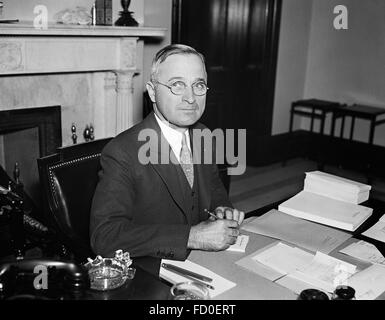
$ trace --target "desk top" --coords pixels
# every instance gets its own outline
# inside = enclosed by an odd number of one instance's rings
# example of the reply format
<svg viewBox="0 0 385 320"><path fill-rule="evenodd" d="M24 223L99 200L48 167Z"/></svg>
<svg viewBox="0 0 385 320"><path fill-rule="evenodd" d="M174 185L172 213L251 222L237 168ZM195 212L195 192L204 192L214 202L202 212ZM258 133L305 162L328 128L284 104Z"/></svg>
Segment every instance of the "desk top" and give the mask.
<svg viewBox="0 0 385 320"><path fill-rule="evenodd" d="M235 264L235 262L256 251L278 240L276 239L244 231L241 232L250 236L249 241L245 253L233 252L226 251L216 252L192 251L188 259L215 272L227 279L236 283L236 286L216 297L215 299L222 300L228 299L235 300L293 300L297 299L297 294L290 290L278 284L264 278ZM362 270L369 266L370 264L338 252L348 245L361 239L375 244L380 251L384 254L384 244L369 238L367 238L355 232L352 237L346 241L330 253L330 255L337 258L356 265L358 269ZM370 220L357 230L360 233L368 228L376 222L383 211L385 204L375 200L370 200L363 204L374 208L374 212ZM385 292L376 299L385 300Z"/></svg>

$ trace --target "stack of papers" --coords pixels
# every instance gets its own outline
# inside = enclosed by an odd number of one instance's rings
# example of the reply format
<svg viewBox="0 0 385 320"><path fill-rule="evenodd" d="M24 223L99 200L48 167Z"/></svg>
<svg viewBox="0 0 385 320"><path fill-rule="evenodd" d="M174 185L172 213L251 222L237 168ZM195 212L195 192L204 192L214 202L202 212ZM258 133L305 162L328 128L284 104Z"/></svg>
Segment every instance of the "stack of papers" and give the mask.
<svg viewBox="0 0 385 320"><path fill-rule="evenodd" d="M212 279L212 282L208 283L208 284L215 288L213 289L209 289L210 298L213 298L237 285L235 283L226 279L206 268L199 265L188 260L184 261L178 261L172 260L162 259L161 263L161 267L159 273L159 277L173 284L192 280L183 276L179 274L173 272L162 267L163 263L169 264L194 272Z"/></svg>
<svg viewBox="0 0 385 320"><path fill-rule="evenodd" d="M291 274L290 277L310 284L318 288L320 288L328 292L333 292L337 286L346 284L348 280L356 271L356 266L324 254L320 252L317 252L311 263Z"/></svg>
<svg viewBox="0 0 385 320"><path fill-rule="evenodd" d="M352 203L354 204L358 204L368 200L371 186L344 178L340 177L330 174L319 171L314 171L310 172L307 172L304 184L304 190L310 192L329 197L334 199Z"/></svg>
<svg viewBox="0 0 385 320"><path fill-rule="evenodd" d="M306 191L302 191L279 206L279 211L292 215L299 218L305 219L319 223L350 231L355 231L372 213L373 209L367 207L346 202Z"/></svg>
<svg viewBox="0 0 385 320"><path fill-rule="evenodd" d="M242 226L242 230L244 230L285 241L303 248L314 252L319 251L328 254L351 237L351 234L343 231L292 216L274 209L273 209L259 217L255 217Z"/></svg>
<svg viewBox="0 0 385 320"><path fill-rule="evenodd" d="M274 246L270 247L258 254L253 257L253 260L257 261L275 270L281 274L284 275L291 273L308 265L313 259L313 254L307 252L296 247L292 247L280 242Z"/></svg>
<svg viewBox="0 0 385 320"><path fill-rule="evenodd" d="M230 246L225 250L229 251L238 252L242 252L244 253L249 240L249 236L247 235L239 235L237 238L236 243Z"/></svg>
<svg viewBox="0 0 385 320"><path fill-rule="evenodd" d="M357 242L353 243L346 247L341 250L340 251L340 252L358 259L371 263L375 264L379 264L385 266L385 259L383 255L381 253L374 245L369 243L362 240Z"/></svg>
<svg viewBox="0 0 385 320"><path fill-rule="evenodd" d="M288 277L292 282L305 283L309 287L323 290L327 292L333 292L338 285L345 284L350 277L356 272L356 266L354 265L319 252L314 255L299 248L290 246L280 242L268 246L263 250L257 252L252 258L255 263L262 264L270 268L276 272L275 276L270 278L273 282Z"/></svg>
<svg viewBox="0 0 385 320"><path fill-rule="evenodd" d="M348 285L355 289L355 296L357 300L372 300L376 298L380 295L385 291L385 267L378 265L372 265L364 270L352 276L349 280Z"/></svg>

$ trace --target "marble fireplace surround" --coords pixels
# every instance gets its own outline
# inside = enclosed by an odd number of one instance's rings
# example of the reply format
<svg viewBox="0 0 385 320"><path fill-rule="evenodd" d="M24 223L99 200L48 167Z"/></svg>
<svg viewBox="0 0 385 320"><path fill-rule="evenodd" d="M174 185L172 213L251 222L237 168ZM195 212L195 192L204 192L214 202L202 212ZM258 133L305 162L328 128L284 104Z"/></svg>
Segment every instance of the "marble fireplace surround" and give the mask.
<svg viewBox="0 0 385 320"><path fill-rule="evenodd" d="M21 25L0 25L0 78L9 77L5 79L24 77L30 81L42 76L51 75L65 77L63 81L72 81L74 76L84 74L97 74L98 77L91 76L90 85L92 93L95 97L92 104L94 118L98 125L96 138L102 138L108 136L114 136L133 125L133 76L138 72L137 59L138 53L143 55L143 47L139 52L138 41L146 37L161 38L165 36L165 29L160 28L140 27L131 28L127 27L81 26L72 27L68 26L50 26L45 30L34 29L32 25ZM0 109L5 110L15 108L11 105L0 105ZM143 91L143 88L135 88L135 90ZM2 89L0 84L0 95Z"/></svg>

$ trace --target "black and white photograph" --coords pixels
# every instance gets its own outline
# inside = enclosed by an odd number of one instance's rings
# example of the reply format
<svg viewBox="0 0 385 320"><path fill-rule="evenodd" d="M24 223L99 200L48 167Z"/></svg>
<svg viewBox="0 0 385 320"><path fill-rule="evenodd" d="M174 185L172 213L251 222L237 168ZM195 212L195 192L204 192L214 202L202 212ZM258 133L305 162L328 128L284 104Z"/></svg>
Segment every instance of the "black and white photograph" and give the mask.
<svg viewBox="0 0 385 320"><path fill-rule="evenodd" d="M270 311L282 308L273 301L289 302L294 311L300 300L385 300L385 0L0 0L0 301L34 300L42 307L42 301L121 301L116 308L131 307L136 319L233 319L247 317L262 300ZM324 301L325 310L337 304Z"/></svg>

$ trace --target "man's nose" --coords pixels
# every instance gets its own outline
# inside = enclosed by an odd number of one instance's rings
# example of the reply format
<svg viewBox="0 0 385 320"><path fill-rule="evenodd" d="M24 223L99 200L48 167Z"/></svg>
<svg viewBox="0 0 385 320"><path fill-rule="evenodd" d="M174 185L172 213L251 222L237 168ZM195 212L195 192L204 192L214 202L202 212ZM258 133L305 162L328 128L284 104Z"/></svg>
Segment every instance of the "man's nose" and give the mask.
<svg viewBox="0 0 385 320"><path fill-rule="evenodd" d="M195 96L194 94L191 86L187 86L185 91L183 95L183 100L189 103L190 104L194 103L195 101Z"/></svg>

